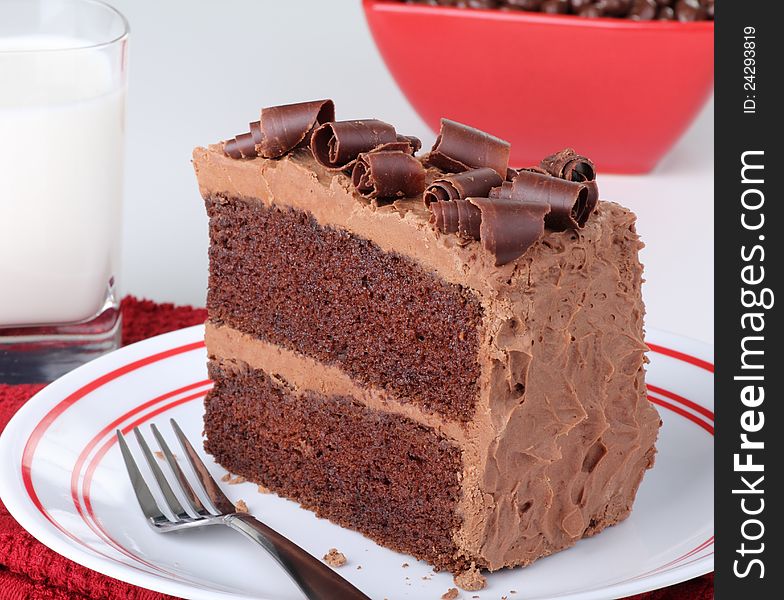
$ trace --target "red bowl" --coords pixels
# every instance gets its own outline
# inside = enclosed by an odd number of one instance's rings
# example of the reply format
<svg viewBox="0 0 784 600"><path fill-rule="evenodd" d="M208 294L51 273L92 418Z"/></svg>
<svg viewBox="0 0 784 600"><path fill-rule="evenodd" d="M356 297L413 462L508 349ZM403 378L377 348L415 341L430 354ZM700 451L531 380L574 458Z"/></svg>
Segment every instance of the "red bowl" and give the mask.
<svg viewBox="0 0 784 600"><path fill-rule="evenodd" d="M652 169L683 133L710 95L713 81L713 22L682 23L659 21L637 22L624 19L584 18L512 11L452 8L376 0L363 0L367 21L386 64L415 109L435 132L444 116L482 129L512 142L512 165L527 166L568 145L591 157L603 172L644 173Z"/></svg>

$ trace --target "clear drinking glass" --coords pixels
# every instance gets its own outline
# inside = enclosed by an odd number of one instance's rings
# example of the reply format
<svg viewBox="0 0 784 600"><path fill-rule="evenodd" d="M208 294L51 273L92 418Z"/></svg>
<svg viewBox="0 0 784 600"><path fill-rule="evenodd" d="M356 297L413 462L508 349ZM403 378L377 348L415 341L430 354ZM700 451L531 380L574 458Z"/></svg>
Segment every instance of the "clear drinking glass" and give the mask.
<svg viewBox="0 0 784 600"><path fill-rule="evenodd" d="M0 0L0 383L45 382L119 345L121 325L117 292L122 197L128 26L123 16L111 7L96 0Z"/></svg>

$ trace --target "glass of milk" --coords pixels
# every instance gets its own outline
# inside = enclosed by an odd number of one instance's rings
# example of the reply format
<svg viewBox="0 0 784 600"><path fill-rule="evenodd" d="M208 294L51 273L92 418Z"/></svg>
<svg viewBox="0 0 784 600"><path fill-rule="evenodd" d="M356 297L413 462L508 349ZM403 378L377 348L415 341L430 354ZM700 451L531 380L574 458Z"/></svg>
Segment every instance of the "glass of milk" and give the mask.
<svg viewBox="0 0 784 600"><path fill-rule="evenodd" d="M95 0L0 0L0 383L45 382L119 345L121 325L117 295L123 176L124 119L127 71L128 25L123 16L109 6Z"/></svg>

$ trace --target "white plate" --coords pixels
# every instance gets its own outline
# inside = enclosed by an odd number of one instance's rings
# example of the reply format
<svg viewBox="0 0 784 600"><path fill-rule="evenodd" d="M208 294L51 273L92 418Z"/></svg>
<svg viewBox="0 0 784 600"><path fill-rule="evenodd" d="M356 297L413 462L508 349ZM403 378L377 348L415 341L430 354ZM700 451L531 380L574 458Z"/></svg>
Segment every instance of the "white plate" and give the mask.
<svg viewBox="0 0 784 600"><path fill-rule="evenodd" d="M169 417L175 417L192 440L201 437L202 399L208 389L202 327L192 327L126 347L81 367L42 390L14 416L0 439L0 496L13 516L42 543L76 562L121 580L180 597L205 600L259 598L271 600L298 599L300 594L268 556L226 528L161 535L148 529L133 496L113 434L153 420L165 425ZM524 569L507 570L488 576L488 589L463 595L490 599L505 595L518 600L609 600L669 585L713 570L713 370L711 349L693 341L662 333L652 333L648 380L651 399L658 405L663 421L656 467L645 476L632 516L623 523ZM436 599L454 584L449 573L434 574L428 565L381 547L358 534L322 520L292 502L258 491L248 483L224 487L232 500L244 499L253 513L316 556L322 556L331 546L340 549L350 561L339 571L373 599ZM207 456L205 460L216 478L226 473Z"/></svg>

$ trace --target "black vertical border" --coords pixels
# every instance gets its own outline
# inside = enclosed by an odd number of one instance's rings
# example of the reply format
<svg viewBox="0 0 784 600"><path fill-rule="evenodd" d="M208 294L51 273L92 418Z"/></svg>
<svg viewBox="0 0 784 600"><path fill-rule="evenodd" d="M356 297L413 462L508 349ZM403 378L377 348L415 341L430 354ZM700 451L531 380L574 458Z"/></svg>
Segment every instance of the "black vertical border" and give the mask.
<svg viewBox="0 0 784 600"><path fill-rule="evenodd" d="M720 600L764 600L783 597L784 567L778 560L782 538L782 490L784 486L784 427L783 419L784 394L780 382L784 365L779 360L780 337L784 334L778 305L784 303L784 289L780 285L784 259L781 207L784 197L779 181L784 177L784 156L780 139L784 136L784 26L781 0L717 0L715 31L715 117L716 123L715 172L716 412L716 597ZM741 449L742 417L750 408L741 402L741 391L749 382L734 379L751 371L741 369L741 340L748 335L764 336L764 341L755 341L756 348L764 350L763 362L764 382L753 382L765 389L765 399L746 423L756 426L764 412L764 426L760 431L748 434L752 440L765 442L765 449L753 450L753 462L764 465L764 472L739 473L735 469L735 454L744 463L747 451ZM742 290L770 288L775 298L774 306L763 311L765 327L762 333L743 328L743 314L759 311L742 306ZM764 184L742 184L742 154L747 151L764 151ZM755 28L755 90L744 89L744 30L747 26ZM765 195L764 205L757 211L744 210L741 200L744 189L757 188ZM764 524L764 534L757 540L743 539L743 523L756 518ZM764 267L765 281L753 287L742 281L742 269L753 262L756 266L746 274L758 277ZM763 474L765 479L757 486L764 494L741 494L732 491L746 488L740 477L745 476L752 484ZM743 228L741 219L745 211L749 222L765 213L765 228L753 232ZM755 512L764 498L764 509L758 516L745 515L740 502L746 497L746 508ZM744 114L744 103L751 95L756 102L756 114ZM756 244L764 246L764 261L759 250L750 261L744 259ZM745 532L755 538L761 530L757 523L748 524ZM747 549L761 553L741 555L744 543ZM764 566L764 577L760 564L748 565L757 557ZM759 155L748 155L748 160L760 161ZM759 171L747 171L752 180ZM760 199L758 193L747 197ZM737 575L748 571L746 578Z"/></svg>

